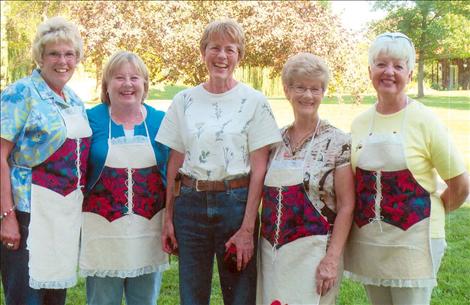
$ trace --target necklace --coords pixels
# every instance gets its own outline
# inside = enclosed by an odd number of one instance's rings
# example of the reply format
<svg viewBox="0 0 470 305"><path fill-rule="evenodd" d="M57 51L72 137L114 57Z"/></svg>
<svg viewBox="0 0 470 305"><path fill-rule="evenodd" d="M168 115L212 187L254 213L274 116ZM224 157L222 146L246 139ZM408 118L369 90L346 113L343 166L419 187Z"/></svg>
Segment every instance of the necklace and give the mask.
<svg viewBox="0 0 470 305"><path fill-rule="evenodd" d="M315 137L316 134L320 123L320 119L319 119L315 127L309 130L304 134L300 137L300 139L294 142L293 125L290 126L288 130L289 136L289 145L291 149L292 155L295 155L304 145L307 139L311 137Z"/></svg>

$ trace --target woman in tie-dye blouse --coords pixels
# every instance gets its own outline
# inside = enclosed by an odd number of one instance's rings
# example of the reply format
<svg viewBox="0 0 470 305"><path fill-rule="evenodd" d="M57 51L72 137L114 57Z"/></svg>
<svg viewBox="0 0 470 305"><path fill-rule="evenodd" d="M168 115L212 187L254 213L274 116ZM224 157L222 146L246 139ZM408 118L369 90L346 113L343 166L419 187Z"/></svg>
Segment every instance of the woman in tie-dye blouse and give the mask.
<svg viewBox="0 0 470 305"><path fill-rule="evenodd" d="M71 89L65 86L72 76L82 56L82 42L77 27L60 17L54 17L39 25L33 45L33 56L39 68L34 70L31 76L21 79L6 88L1 97L1 268L1 272L6 304L65 304L66 288L75 286L83 194L82 189L85 183L85 172L91 133L82 101Z"/></svg>

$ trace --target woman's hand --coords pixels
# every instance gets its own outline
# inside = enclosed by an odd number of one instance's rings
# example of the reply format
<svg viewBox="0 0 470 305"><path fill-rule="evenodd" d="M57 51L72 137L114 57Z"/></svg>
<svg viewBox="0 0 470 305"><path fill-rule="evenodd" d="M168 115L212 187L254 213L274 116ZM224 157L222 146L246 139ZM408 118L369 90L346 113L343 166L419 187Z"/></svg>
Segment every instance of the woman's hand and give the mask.
<svg viewBox="0 0 470 305"><path fill-rule="evenodd" d="M327 255L321 261L317 267L316 273L315 278L316 276L316 290L319 295L326 295L330 289L331 289L336 285L338 278L338 268L339 258L335 258L331 256Z"/></svg>
<svg viewBox="0 0 470 305"><path fill-rule="evenodd" d="M161 237L162 247L163 251L169 254L176 254L178 246L175 235L174 230L173 222L171 218L166 217L165 219L165 223L164 223Z"/></svg>
<svg viewBox="0 0 470 305"><path fill-rule="evenodd" d="M0 229L0 239L7 249L12 250L16 250L19 248L21 236L19 230L19 225L15 213L13 212L6 217L2 219ZM12 244L14 246L7 246Z"/></svg>
<svg viewBox="0 0 470 305"><path fill-rule="evenodd" d="M250 260L253 256L254 251L253 230L249 230L242 227L225 243L226 250L232 245L236 246L237 254L237 270L240 271L244 269L248 264Z"/></svg>

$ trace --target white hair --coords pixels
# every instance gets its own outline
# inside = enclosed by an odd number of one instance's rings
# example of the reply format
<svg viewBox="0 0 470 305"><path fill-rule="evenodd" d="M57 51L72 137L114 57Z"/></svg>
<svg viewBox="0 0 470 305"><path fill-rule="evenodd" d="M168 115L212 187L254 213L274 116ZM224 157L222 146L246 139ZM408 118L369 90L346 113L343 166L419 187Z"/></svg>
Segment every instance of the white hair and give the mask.
<svg viewBox="0 0 470 305"><path fill-rule="evenodd" d="M372 66L379 55L382 54L388 55L394 58L404 60L406 63L409 70L413 71L415 64L416 56L416 52L413 44L411 40L405 34L398 32L391 33L387 32L377 36L371 45L369 49L369 54L368 58L369 66Z"/></svg>

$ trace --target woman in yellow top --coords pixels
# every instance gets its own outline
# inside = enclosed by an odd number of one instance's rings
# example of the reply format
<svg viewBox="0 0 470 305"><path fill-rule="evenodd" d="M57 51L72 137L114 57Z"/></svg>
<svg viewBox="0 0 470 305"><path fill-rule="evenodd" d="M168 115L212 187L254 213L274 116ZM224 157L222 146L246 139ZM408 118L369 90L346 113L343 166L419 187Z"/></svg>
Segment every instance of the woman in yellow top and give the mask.
<svg viewBox="0 0 470 305"><path fill-rule="evenodd" d="M351 278L364 284L371 304L429 304L432 290L436 284L436 276L446 246L444 231L445 213L458 208L468 195L468 178L463 161L437 117L422 104L409 98L404 91L412 76L415 60L415 49L410 39L402 33L383 33L376 38L369 49L369 75L377 94L377 103L354 120L351 127L352 139L352 153L351 160L356 179L356 207L353 225L345 259L345 268ZM448 185L442 194L437 193L436 171Z"/></svg>

